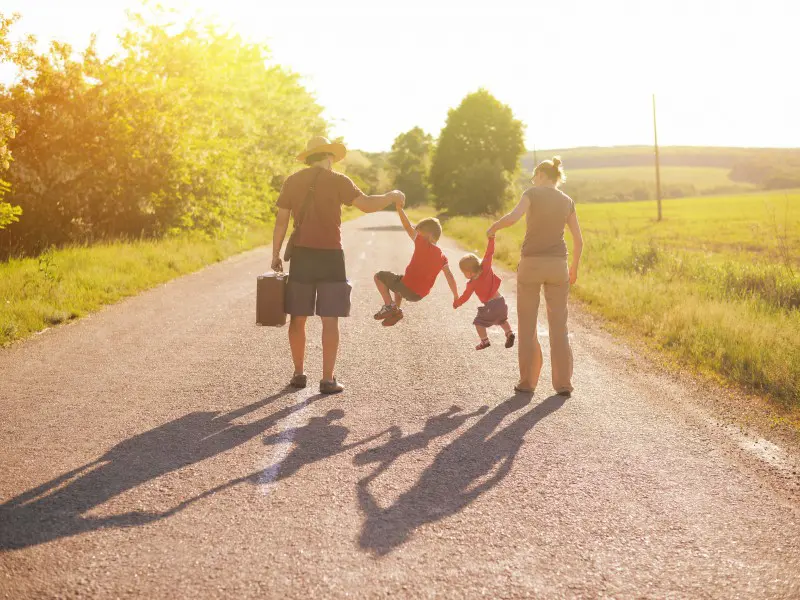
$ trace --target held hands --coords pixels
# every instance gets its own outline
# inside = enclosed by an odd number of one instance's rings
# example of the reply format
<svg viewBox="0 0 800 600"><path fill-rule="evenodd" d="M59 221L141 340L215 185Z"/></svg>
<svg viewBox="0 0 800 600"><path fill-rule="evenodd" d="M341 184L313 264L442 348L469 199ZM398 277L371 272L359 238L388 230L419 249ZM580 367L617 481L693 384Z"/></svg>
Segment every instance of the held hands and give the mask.
<svg viewBox="0 0 800 600"><path fill-rule="evenodd" d="M486 234L488 238L494 238L496 234L496 231L494 223L492 226L487 229Z"/></svg>
<svg viewBox="0 0 800 600"><path fill-rule="evenodd" d="M394 190L391 192L396 209L400 209L404 207L405 203L405 194L398 190Z"/></svg>

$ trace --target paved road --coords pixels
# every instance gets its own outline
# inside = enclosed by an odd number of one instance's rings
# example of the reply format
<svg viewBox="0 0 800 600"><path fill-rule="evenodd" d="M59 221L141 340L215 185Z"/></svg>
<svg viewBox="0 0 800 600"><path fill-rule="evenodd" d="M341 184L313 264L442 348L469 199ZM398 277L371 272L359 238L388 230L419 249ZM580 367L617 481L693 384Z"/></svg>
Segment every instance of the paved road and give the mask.
<svg viewBox="0 0 800 600"><path fill-rule="evenodd" d="M759 447L711 420L697 404L704 393L665 375L577 314L572 331L576 355L576 393L569 401L553 395L546 378L532 399L514 396L515 354L498 344L480 354L474 351L473 304L454 312L443 280L429 299L407 308L405 321L389 330L370 319L378 304L370 277L376 269L402 269L412 249L392 214L382 212L345 225L349 274L355 283L353 316L344 324L339 374L348 390L335 398L282 389L291 372L284 330L254 327L254 283L269 261L265 249L244 254L1 352L0 598L120 598L305 597L800 598L800 497L789 457L766 445L773 467L754 456ZM311 331L309 372L314 380L321 367L317 323ZM503 286L513 308L514 282L509 274ZM443 243L452 260L460 253L452 243Z"/></svg>

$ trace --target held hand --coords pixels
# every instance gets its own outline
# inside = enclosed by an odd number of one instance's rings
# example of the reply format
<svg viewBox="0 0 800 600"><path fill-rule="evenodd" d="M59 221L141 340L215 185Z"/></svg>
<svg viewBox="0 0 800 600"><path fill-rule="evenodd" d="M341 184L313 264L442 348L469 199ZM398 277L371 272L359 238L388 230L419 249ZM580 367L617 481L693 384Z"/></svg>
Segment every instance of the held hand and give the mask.
<svg viewBox="0 0 800 600"><path fill-rule="evenodd" d="M283 272L283 266L281 258L278 256L274 256L272 260L271 267L275 272Z"/></svg>
<svg viewBox="0 0 800 600"><path fill-rule="evenodd" d="M493 225L487 229L486 234L488 238L494 238L496 234L495 225Z"/></svg>
<svg viewBox="0 0 800 600"><path fill-rule="evenodd" d="M398 190L393 190L392 194L393 193L395 197L395 204L396 208L403 208L405 204L405 195L402 191Z"/></svg>
<svg viewBox="0 0 800 600"><path fill-rule="evenodd" d="M572 286L576 283L578 276L578 267L574 265L570 267L569 272L569 281Z"/></svg>

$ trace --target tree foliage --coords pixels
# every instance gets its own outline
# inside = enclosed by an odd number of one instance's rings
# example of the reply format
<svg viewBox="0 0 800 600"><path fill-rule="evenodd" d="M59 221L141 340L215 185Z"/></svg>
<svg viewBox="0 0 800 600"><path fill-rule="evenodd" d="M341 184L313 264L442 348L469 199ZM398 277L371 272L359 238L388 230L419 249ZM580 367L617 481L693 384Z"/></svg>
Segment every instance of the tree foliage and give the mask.
<svg viewBox="0 0 800 600"><path fill-rule="evenodd" d="M20 206L14 206L2 200L10 188L9 184L2 178L2 174L10 169L11 153L8 147L8 140L14 137L16 130L13 123L13 116L8 113L0 112L0 229L4 229L8 225L19 220L19 216L22 212ZM0 63L7 60L12 56L14 49L9 40L9 30L18 17L14 16L8 18L0 14Z"/></svg>
<svg viewBox="0 0 800 600"><path fill-rule="evenodd" d="M179 28L169 22L169 13L156 8L153 13L132 15L128 29L120 38L120 53L104 60L97 56L93 44L78 55L67 44L53 43L47 53L34 55L31 44L13 58L21 74L12 86L0 87L0 113L13 114L18 134L8 145L15 158L7 175L12 188L8 198L24 210L24 218L0 234L0 253L35 252L48 245L111 238L159 236L183 230L199 230L215 236L269 217L282 180L293 168L293 156L310 135L326 133L320 108L295 75L269 62L268 48L207 24L193 21Z"/></svg>
<svg viewBox="0 0 800 600"><path fill-rule="evenodd" d="M466 96L458 107L450 110L433 157L430 175L432 189L439 207L456 214L470 214L493 213L503 207L513 193L513 184L520 157L524 151L523 124L513 116L510 107L501 103L486 90L482 89Z"/></svg>
<svg viewBox="0 0 800 600"><path fill-rule="evenodd" d="M429 190L428 175L430 167L430 156L433 144L433 138L417 126L407 132L401 134L395 139L388 161L394 174L394 187L403 191L406 195L406 203L411 206L426 204L429 200Z"/></svg>

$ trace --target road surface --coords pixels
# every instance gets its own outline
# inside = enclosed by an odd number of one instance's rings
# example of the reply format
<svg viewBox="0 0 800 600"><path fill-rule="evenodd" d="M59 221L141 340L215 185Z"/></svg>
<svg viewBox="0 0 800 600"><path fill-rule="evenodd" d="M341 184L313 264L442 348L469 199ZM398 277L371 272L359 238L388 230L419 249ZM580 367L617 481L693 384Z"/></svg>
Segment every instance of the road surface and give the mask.
<svg viewBox="0 0 800 600"><path fill-rule="evenodd" d="M380 304L371 277L379 269L402 270L413 248L393 213L378 213L344 224L349 275L354 283L353 316L344 322L338 376L348 387L341 396L321 397L314 386L300 392L284 389L292 372L285 330L254 326L255 277L268 268L268 251L263 248L233 258L1 351L0 598L327 598L331 597L742 598L800 598L800 491L795 458L779 447L746 438L702 409L702 396L715 393L667 375L574 311L575 393L569 400L552 394L548 362L534 398L514 395L516 354L503 348L499 329L487 351L474 352L473 301L455 312L443 277L429 298L407 307L405 319L394 328L383 328L370 317ZM316 382L320 369L319 323L309 331L309 380ZM514 313L514 276L505 274L504 291ZM442 241L454 265L460 252L454 243Z"/></svg>

